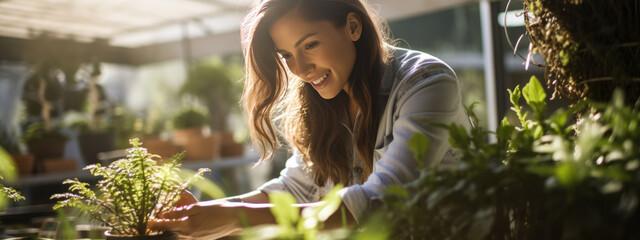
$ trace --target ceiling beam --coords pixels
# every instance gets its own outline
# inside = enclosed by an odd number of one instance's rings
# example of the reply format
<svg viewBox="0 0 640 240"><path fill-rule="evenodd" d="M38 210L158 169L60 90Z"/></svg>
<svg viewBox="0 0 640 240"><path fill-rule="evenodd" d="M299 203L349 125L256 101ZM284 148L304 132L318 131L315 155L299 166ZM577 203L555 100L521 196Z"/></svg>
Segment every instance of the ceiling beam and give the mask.
<svg viewBox="0 0 640 240"><path fill-rule="evenodd" d="M41 51L36 49L63 49L68 50L71 45L74 56L83 61L90 62L92 57L98 57L101 61L122 64L130 64L128 53L132 50L127 48L110 46L105 44L87 43L68 40L62 40L58 39L49 41L46 41L46 47L38 40L0 37L0 60L18 61L21 62L34 61L33 56L35 54L44 57L52 52L42 53L43 54L34 53L34 51Z"/></svg>
<svg viewBox="0 0 640 240"><path fill-rule="evenodd" d="M240 31L233 31L230 32L204 36L192 39L190 39L190 49L193 51L189 54L193 59L197 59L209 57L213 55L219 55L232 54L241 52L240 37ZM182 58L186 55L183 51L182 40L178 41L151 45L136 48L131 50L130 61L132 65L139 65L163 61L173 60Z"/></svg>
<svg viewBox="0 0 640 240"><path fill-rule="evenodd" d="M165 43L156 44L135 48L116 47L103 44L76 42L72 42L74 47L73 51L77 52L80 58L90 62L91 56L97 56L101 61L120 64L132 65L137 66L157 62L173 60L183 58L184 54L181 40ZM240 39L240 35L239 31L218 34L205 36L189 40L191 45L192 50L191 55L193 59L205 58L217 54L232 54L241 52ZM0 37L0 59L14 61L29 61L29 54L33 55L33 46L40 44L34 40L30 40L2 37ZM48 45L47 49L59 49L68 48L69 40L53 40L46 43Z"/></svg>

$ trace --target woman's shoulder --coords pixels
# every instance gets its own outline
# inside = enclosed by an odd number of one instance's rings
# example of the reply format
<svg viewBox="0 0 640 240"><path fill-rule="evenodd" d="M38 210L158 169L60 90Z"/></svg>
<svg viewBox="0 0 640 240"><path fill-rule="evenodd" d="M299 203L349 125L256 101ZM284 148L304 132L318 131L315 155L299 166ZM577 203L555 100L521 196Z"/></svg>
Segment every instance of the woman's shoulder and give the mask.
<svg viewBox="0 0 640 240"><path fill-rule="evenodd" d="M390 46L392 55L393 56L391 60L395 66L396 78L404 79L416 74L423 74L427 71L434 74L443 73L450 74L455 77L454 71L444 62L440 59L425 52L398 47Z"/></svg>
<svg viewBox="0 0 640 240"><path fill-rule="evenodd" d="M397 47L390 46L390 52L392 56L384 75L382 85L382 92L390 93L395 91L399 91L401 95L411 88L415 87L424 86L426 82L434 79L433 76L438 76L438 79L448 79L452 81L457 81L457 78L453 70L444 62L438 58L424 52Z"/></svg>

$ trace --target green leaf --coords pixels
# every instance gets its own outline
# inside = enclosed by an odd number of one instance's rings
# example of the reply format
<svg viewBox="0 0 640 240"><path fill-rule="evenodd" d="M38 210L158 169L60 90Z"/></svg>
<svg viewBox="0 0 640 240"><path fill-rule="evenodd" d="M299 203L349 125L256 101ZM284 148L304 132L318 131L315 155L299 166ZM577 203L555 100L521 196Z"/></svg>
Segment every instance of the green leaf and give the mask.
<svg viewBox="0 0 640 240"><path fill-rule="evenodd" d="M15 180L16 176L16 171L11 157L4 149L0 147L0 177L3 177L5 181L11 181Z"/></svg>
<svg viewBox="0 0 640 240"><path fill-rule="evenodd" d="M276 220L279 226L286 228L292 228L294 224L298 221L299 217L299 209L292 205L297 203L296 199L290 193L284 192L273 192L269 194L270 202L275 205L270 209Z"/></svg>
<svg viewBox="0 0 640 240"><path fill-rule="evenodd" d="M536 116L544 116L544 113L546 105L545 101L546 99L546 94L543 88L538 79L534 76L532 76L529 82L523 89L523 94L526 101L532 108Z"/></svg>
<svg viewBox="0 0 640 240"><path fill-rule="evenodd" d="M577 183L579 179L578 173L576 167L572 164L567 162L561 164L556 167L555 171L555 175L559 182L563 185L567 187L570 187Z"/></svg>
<svg viewBox="0 0 640 240"><path fill-rule="evenodd" d="M510 101L515 108L519 108L519 103L518 103L521 96L520 86L516 86L513 91L509 89L508 90L510 98Z"/></svg>
<svg viewBox="0 0 640 240"><path fill-rule="evenodd" d="M404 187L396 185L393 185L386 188L385 189L385 194L387 194L401 197L403 199L408 199L409 196L408 193Z"/></svg>
<svg viewBox="0 0 640 240"><path fill-rule="evenodd" d="M423 158L425 155L429 147L429 143L430 143L428 138L426 135L419 133L415 133L408 142L409 148L413 153L414 157L418 163L421 168L423 167Z"/></svg>
<svg viewBox="0 0 640 240"><path fill-rule="evenodd" d="M530 104L534 102L544 102L546 99L546 94L543 88L538 79L534 76L533 75L530 79L529 83L523 88L523 93L524 97L528 104Z"/></svg>
<svg viewBox="0 0 640 240"><path fill-rule="evenodd" d="M339 208L342 201L341 197L336 193L342 188L342 184L338 184L322 199L322 203L318 209L317 207L317 216L320 221L325 221Z"/></svg>

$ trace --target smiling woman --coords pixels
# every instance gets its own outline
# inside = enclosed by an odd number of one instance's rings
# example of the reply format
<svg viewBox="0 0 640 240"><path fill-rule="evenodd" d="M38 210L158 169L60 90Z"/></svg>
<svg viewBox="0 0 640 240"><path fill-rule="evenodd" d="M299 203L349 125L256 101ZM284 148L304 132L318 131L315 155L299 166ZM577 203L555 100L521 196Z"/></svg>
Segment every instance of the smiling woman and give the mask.
<svg viewBox="0 0 640 240"><path fill-rule="evenodd" d="M439 59L425 53L390 46L386 35L386 24L361 0L256 0L242 25L242 36L246 77L242 99L248 118L253 141L261 151L262 161L268 161L279 146L278 136L283 134L294 151L280 177L264 184L256 191L241 196L204 202L192 201L152 223L153 227L170 229L192 237L218 237L238 232L241 228L239 215L247 216L247 225L274 223L275 219L269 210L269 192L284 191L293 194L300 208L313 207L337 184L347 186L338 192L345 208L347 222L355 223L378 206L381 193L387 186L409 182L417 178L419 165L436 167L457 161L457 153L449 146L447 131L433 123L456 123L470 129L470 123L462 105L459 83L453 70ZM407 143L414 134L424 134L429 138L430 146L423 159L414 159ZM325 227L341 226L341 213L334 214L325 221ZM281 119L282 126L276 127L273 119Z"/></svg>

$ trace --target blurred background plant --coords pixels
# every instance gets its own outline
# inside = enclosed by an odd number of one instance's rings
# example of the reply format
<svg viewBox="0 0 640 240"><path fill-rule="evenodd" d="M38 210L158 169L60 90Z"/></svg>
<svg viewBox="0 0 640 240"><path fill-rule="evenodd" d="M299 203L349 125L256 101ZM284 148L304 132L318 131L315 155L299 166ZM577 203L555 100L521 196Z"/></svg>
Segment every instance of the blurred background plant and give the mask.
<svg viewBox="0 0 640 240"><path fill-rule="evenodd" d="M18 201L26 199L19 192L12 188L4 186L4 183L11 183L15 180L17 176L17 172L14 166L11 156L0 146L0 210L4 210L8 205L8 200Z"/></svg>
<svg viewBox="0 0 640 240"><path fill-rule="evenodd" d="M177 129L200 128L208 126L210 124L209 119L209 115L207 110L196 106L185 106L177 111L172 118L173 128Z"/></svg>
<svg viewBox="0 0 640 240"><path fill-rule="evenodd" d="M242 70L239 65L231 64L225 64L215 58L211 60L196 62L189 70L185 81L180 90L179 94L183 96L191 96L196 98L207 107L210 117L210 124L208 124L212 129L212 131L226 131L230 130L228 124L230 112L239 112L239 103L242 86L240 81L242 77Z"/></svg>

